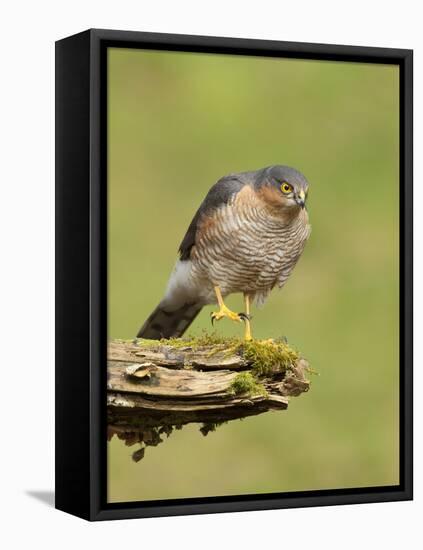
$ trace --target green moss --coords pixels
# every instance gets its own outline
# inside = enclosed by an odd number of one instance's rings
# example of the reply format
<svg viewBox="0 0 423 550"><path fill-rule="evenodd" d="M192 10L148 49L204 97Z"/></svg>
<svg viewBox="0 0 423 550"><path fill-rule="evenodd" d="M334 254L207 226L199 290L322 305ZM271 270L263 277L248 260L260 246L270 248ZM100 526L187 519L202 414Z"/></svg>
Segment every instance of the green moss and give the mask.
<svg viewBox="0 0 423 550"><path fill-rule="evenodd" d="M242 372L237 375L230 386L231 393L236 394L260 395L267 396L266 389L260 381L261 378L278 373L284 374L299 360L299 354L284 341L266 340L252 340L250 341L241 341L238 345L236 352L241 354L251 366L251 371Z"/></svg>
<svg viewBox="0 0 423 550"><path fill-rule="evenodd" d="M145 347L158 347L160 341L156 340L140 338L136 338L135 340L128 341L137 345Z"/></svg>
<svg viewBox="0 0 423 550"><path fill-rule="evenodd" d="M284 372L299 360L299 354L287 344L281 341L267 340L250 340L242 343L242 349L240 350L246 360L251 363L253 372L259 376L265 376L277 372Z"/></svg>
<svg viewBox="0 0 423 550"><path fill-rule="evenodd" d="M247 371L248 372L242 372L236 375L229 388L229 392L235 395L246 394L253 396L259 395L263 396L267 396L267 392L263 385L256 378L251 372Z"/></svg>
<svg viewBox="0 0 423 550"><path fill-rule="evenodd" d="M160 340L161 344L167 345L178 348L184 347L188 347L195 349L213 346L219 349L225 348L240 342L239 339L233 338L229 338L221 336L216 333L208 333L205 330L200 336L185 338L173 338Z"/></svg>
<svg viewBox="0 0 423 550"><path fill-rule="evenodd" d="M230 338L222 336L214 332L210 333L204 330L200 336L191 336L183 338L173 338L156 340L138 339L135 341L140 345L145 346L156 347L160 345L165 345L177 349L188 347L193 349L197 349L211 346L216 347L218 351L227 348L240 345L242 341L238 338Z"/></svg>

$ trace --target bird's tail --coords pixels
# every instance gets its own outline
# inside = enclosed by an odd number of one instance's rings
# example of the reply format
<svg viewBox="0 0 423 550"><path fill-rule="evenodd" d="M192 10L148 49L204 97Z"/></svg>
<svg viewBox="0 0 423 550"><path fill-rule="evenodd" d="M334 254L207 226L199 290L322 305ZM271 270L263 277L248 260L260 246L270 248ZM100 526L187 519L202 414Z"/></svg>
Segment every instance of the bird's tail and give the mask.
<svg viewBox="0 0 423 550"><path fill-rule="evenodd" d="M196 303L191 303L185 304L175 309L171 309L162 301L151 314L140 329L137 335L138 338L155 339L178 337L182 336L194 320L201 310L203 306Z"/></svg>

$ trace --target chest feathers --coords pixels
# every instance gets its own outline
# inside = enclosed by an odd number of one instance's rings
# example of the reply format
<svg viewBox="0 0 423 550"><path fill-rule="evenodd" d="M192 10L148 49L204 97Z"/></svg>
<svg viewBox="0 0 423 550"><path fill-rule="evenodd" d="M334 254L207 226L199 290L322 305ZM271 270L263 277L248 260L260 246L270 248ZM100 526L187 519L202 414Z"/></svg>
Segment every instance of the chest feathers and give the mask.
<svg viewBox="0 0 423 550"><path fill-rule="evenodd" d="M262 302L275 285L282 287L300 257L310 232L307 210L303 209L296 209L289 215L272 208L258 197L250 187L246 187L240 192L226 205L216 210L202 220L191 257L198 273L204 276L213 284L218 284L224 294L235 292L250 292L255 295L258 302Z"/></svg>

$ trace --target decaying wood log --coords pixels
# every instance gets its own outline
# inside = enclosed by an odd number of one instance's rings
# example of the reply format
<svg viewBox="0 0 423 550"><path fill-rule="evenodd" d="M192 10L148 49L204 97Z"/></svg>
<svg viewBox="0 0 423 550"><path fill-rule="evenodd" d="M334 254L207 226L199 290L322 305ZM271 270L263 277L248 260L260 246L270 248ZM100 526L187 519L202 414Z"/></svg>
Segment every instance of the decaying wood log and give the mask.
<svg viewBox="0 0 423 550"><path fill-rule="evenodd" d="M109 438L116 434L128 444L142 442L146 445L155 445L162 441L160 434L168 434L174 429L193 422L203 424L201 430L205 434L218 424L231 420L259 414L272 410L282 410L288 407L289 398L308 391L309 385L306 374L309 368L306 359L298 358L286 368L276 364L264 375L256 375L253 362L245 357L242 346L232 350L225 345L185 345L180 341L177 346L168 343L137 340L132 342L124 341L112 341L108 348L108 377L107 398ZM237 385L240 374L254 374L246 380L255 382L245 390L243 385ZM142 458L144 450L140 449L134 459Z"/></svg>

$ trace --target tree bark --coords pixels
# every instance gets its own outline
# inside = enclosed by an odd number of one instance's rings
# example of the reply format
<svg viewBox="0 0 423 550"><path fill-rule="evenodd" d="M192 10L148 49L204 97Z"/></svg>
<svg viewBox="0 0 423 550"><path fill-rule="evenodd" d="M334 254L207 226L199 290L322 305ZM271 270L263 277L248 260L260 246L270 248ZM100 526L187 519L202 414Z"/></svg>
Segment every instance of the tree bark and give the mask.
<svg viewBox="0 0 423 550"><path fill-rule="evenodd" d="M309 390L309 382L305 376L309 364L302 358L287 371L282 374L277 371L259 380L267 392L254 394L235 394L231 385L239 372L250 371L251 367L241 354L215 350L214 346L207 346L196 349L188 347L173 348L169 345L144 345L130 342L114 341L109 344L108 353L108 385L107 399L109 423L127 423L135 426L138 422L151 427L167 425L181 425L191 422L220 422L258 414L271 410L282 410L288 407L289 397L296 396Z"/></svg>
<svg viewBox="0 0 423 550"><path fill-rule="evenodd" d="M188 423L202 423L201 432L205 435L221 423L263 413L272 410L287 409L290 397L297 396L309 390L309 382L306 377L308 362L302 358L283 372L276 368L266 376L257 378L261 391L238 393L234 391L233 383L239 373L252 372L254 366L243 357L241 352L232 352L215 346L189 347L176 347L158 342L124 341L112 341L108 347L108 363L107 402L109 439L116 435L130 445L141 442L141 448L132 455L136 462L144 456L145 446L154 446L163 441L161 435L170 433Z"/></svg>

